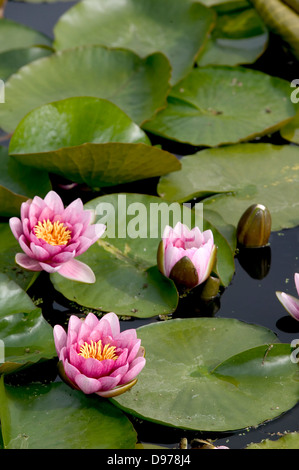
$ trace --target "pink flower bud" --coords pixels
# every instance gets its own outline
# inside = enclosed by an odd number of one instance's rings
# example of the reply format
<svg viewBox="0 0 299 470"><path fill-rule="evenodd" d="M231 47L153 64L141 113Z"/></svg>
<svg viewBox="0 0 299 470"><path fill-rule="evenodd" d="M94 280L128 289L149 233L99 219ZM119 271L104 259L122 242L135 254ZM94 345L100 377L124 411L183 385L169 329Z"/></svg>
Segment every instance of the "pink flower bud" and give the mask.
<svg viewBox="0 0 299 470"><path fill-rule="evenodd" d="M217 247L214 243L213 234L211 230L201 232L197 226L190 231L185 225L178 222L174 228L167 226L164 231L163 236L158 248L157 261L160 272L171 279L177 284L189 289L193 288L203 283L209 276L215 263Z"/></svg>

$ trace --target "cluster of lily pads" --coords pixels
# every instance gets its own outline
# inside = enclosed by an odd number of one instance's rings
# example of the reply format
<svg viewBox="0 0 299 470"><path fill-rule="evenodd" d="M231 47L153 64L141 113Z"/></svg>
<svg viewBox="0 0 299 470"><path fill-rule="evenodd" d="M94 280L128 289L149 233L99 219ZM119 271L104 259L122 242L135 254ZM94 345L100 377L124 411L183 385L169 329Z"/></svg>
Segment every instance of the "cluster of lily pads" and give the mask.
<svg viewBox="0 0 299 470"><path fill-rule="evenodd" d="M272 0L269 5L280 10L283 28L273 24L271 13L261 2L242 0L82 0L65 12L54 26L54 39L4 17L0 19L0 78L4 82L5 102L0 103L0 127L5 135L0 151L0 417L3 448L136 448L137 438L132 417L184 430L212 433L240 430L277 417L299 402L298 365L290 360L292 348L266 328L231 319L210 316L174 318L184 298L193 295L206 302L228 287L234 277L238 243L252 237L255 222L252 207L264 207L258 226L259 246L267 244L271 229L275 231L298 226L298 104L291 98L293 89L289 81L262 72L254 65L267 49L274 30L291 49L295 62L298 52L298 34L289 34L291 21L299 22L296 4ZM53 325L31 295L42 271L50 285L65 301L91 312L82 321L74 313L66 325ZM178 203L181 219L197 220L196 201L203 205L202 231L190 226L180 236L174 223L157 222L157 236L152 236L151 206L170 211L173 203ZM55 363L54 380L17 386L13 379L39 365ZM137 329L120 329L118 317L145 320L157 317L168 321L154 321ZM280 292L276 295L293 317L298 318L298 301ZM99 217L99 207L114 207L113 211L91 225L91 213ZM133 238L119 231L131 223L141 235ZM261 139L274 134L281 136L279 146ZM238 222L249 207L249 215L243 223L241 241ZM127 210L137 204L145 209L138 215ZM186 149L181 157L170 148ZM75 192L86 202L76 198L66 205ZM139 182L144 191L132 192ZM116 230L105 232L105 225Z"/></svg>

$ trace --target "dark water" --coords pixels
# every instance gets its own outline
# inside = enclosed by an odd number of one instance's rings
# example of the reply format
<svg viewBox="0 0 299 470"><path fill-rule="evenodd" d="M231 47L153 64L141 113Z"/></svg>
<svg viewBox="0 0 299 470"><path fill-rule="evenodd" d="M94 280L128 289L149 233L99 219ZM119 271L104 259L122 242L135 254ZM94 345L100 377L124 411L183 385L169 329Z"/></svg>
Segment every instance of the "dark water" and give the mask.
<svg viewBox="0 0 299 470"><path fill-rule="evenodd" d="M236 260L236 272L231 284L214 303L209 313L221 317L229 317L260 325L268 328L275 332L281 342L289 343L294 339L299 338L299 324L287 314L276 298L275 291L280 290L297 296L294 281L294 273L299 271L299 227L293 229L272 233L270 240L270 246L265 250L256 250ZM255 429L244 430L231 434L217 435L186 432L139 421L134 421L134 425L139 435L139 439L144 442L151 442L176 448L181 438L187 437L189 442L195 437L206 438L217 438L216 445L226 444L231 448L238 449L244 448L248 443L259 442L265 438L277 438L282 433L289 431L299 431L299 405L274 421L264 424ZM5 11L6 17L32 27L53 37L52 29L59 16L76 2L71 2L48 4L28 4L9 2ZM273 50L268 52L253 67L290 80L295 79L295 64L287 51L280 46L275 53L275 63L273 59ZM68 310L67 306L62 306L59 296L53 301L52 293L47 285L44 306L44 314L54 324L61 321L61 315L63 311L67 314ZM132 322L122 322L122 329L141 326L147 322L158 321L154 318L146 321L137 319ZM169 143L163 143L163 147L178 154L189 152L177 144ZM256 256L253 266L247 263ZM56 371L50 368L49 372L55 376ZM277 43L277 39L273 37L273 44Z"/></svg>

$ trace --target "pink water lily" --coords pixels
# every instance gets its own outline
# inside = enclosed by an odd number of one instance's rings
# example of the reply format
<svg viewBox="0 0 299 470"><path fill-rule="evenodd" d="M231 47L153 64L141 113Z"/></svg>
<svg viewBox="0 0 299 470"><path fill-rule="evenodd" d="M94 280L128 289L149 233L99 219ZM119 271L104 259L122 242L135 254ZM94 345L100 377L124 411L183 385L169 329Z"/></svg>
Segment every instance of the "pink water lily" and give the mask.
<svg viewBox="0 0 299 470"><path fill-rule="evenodd" d="M37 196L21 205L21 218L13 217L9 221L12 232L22 248L23 253L17 253L15 260L17 264L28 270L35 271L40 271L44 270L50 273L57 272L64 277L74 280L89 283L95 282L95 275L89 266L75 258L84 252L101 237L106 228L103 224L91 224L94 216L92 211L84 210L81 199L77 199L65 208L59 195L51 190L44 199Z"/></svg>
<svg viewBox="0 0 299 470"><path fill-rule="evenodd" d="M141 345L141 340L137 338L136 329L131 329L120 332L119 320L116 314L112 312L105 315L99 320L93 313L89 313L83 321L74 315L70 317L67 333L59 324L54 326L54 338L56 349L59 359L61 376L73 387L81 390L86 394L95 393L104 397L116 396L131 388L137 381L137 376L145 366L144 349Z"/></svg>
<svg viewBox="0 0 299 470"><path fill-rule="evenodd" d="M299 321L299 299L294 297L294 296L287 294L283 292L277 291L276 294L277 297L283 306L293 318ZM295 273L294 278L296 289L299 297L299 273Z"/></svg>
<svg viewBox="0 0 299 470"><path fill-rule="evenodd" d="M203 283L209 276L215 263L217 247L214 243L214 239L212 231L208 230L201 232L197 226L190 231L187 226L179 222L174 228L166 225L158 250L158 254L157 258L159 270L167 277L173 279L176 284L185 286L187 288L193 288Z"/></svg>

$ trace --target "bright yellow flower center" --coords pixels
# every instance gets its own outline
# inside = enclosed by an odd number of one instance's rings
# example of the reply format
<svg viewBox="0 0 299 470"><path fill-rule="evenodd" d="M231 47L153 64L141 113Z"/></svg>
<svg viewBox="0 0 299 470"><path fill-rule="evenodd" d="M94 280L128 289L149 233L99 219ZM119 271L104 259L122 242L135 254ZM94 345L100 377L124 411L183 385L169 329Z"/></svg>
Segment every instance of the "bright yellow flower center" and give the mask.
<svg viewBox="0 0 299 470"><path fill-rule="evenodd" d="M56 221L53 223L48 220L43 220L43 222L39 221L37 225L35 225L34 230L35 234L37 238L42 239L46 242L51 245L66 245L71 237L71 231L67 229L67 228L62 222Z"/></svg>
<svg viewBox="0 0 299 470"><path fill-rule="evenodd" d="M86 342L81 346L79 355L83 356L85 358L94 358L100 361L107 359L109 359L116 360L118 357L115 353L116 346L111 346L107 343L103 348L102 343L101 339L97 342L91 341L91 343Z"/></svg>

